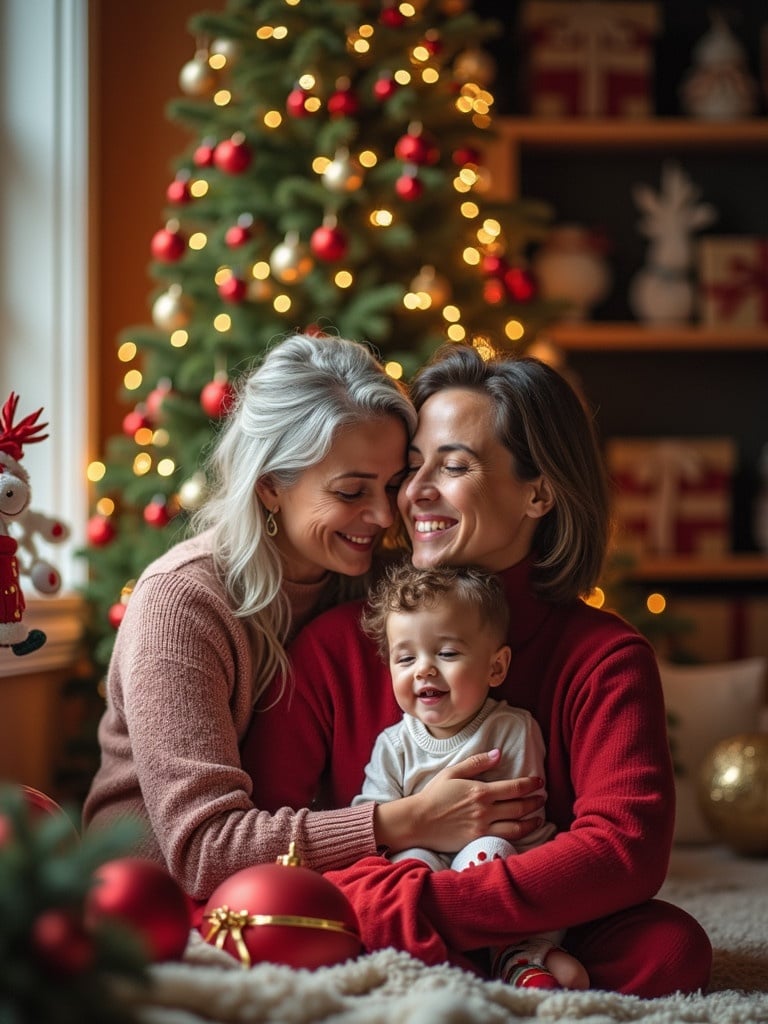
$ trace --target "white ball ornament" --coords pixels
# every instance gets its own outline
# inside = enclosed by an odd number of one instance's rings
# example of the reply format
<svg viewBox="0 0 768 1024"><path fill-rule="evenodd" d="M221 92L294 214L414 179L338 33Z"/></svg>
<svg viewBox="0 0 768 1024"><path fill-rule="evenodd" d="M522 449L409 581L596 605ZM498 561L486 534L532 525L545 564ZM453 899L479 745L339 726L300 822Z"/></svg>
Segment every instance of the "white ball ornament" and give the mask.
<svg viewBox="0 0 768 1024"><path fill-rule="evenodd" d="M192 308L192 302L183 292L181 285L175 283L170 285L167 291L160 294L152 305L152 319L154 324L163 330L172 331L186 327L190 320Z"/></svg>
<svg viewBox="0 0 768 1024"><path fill-rule="evenodd" d="M276 279L285 284L294 284L302 281L313 268L314 264L308 246L300 241L297 232L288 232L283 242L276 246L270 257L270 268L273 275Z"/></svg>
<svg viewBox="0 0 768 1024"><path fill-rule="evenodd" d="M204 50L198 50L193 58L182 66L179 76L179 85L183 92L190 96L201 98L210 97L215 91L218 84L218 76L215 70L208 64L208 52Z"/></svg>
<svg viewBox="0 0 768 1024"><path fill-rule="evenodd" d="M211 55L219 55L224 58L227 64L232 65L238 60L241 51L239 43L234 39L222 37L214 40L210 46L210 51Z"/></svg>
<svg viewBox="0 0 768 1024"><path fill-rule="evenodd" d="M323 184L330 192L339 193L356 191L362 185L363 177L363 168L345 149L337 152L333 160L328 165L321 175Z"/></svg>

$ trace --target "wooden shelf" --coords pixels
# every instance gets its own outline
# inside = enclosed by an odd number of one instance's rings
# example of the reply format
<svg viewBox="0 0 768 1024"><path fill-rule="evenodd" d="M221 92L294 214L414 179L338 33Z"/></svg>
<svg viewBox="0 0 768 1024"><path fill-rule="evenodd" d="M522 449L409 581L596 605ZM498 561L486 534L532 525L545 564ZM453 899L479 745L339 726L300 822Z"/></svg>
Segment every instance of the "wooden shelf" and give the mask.
<svg viewBox="0 0 768 1024"><path fill-rule="evenodd" d="M682 118L651 118L639 120L607 119L552 119L517 117L497 117L483 144L486 165L494 168L486 198L497 201L514 201L520 194L520 163L522 150L544 150L570 152L581 150L657 149L667 151L695 149L709 149L731 155L736 151L744 153L750 150L768 149L768 118L760 117L735 121L711 121Z"/></svg>
<svg viewBox="0 0 768 1024"><path fill-rule="evenodd" d="M639 582L686 581L692 582L703 581L734 582L768 582L768 556L757 554L733 554L728 556L714 557L706 557L674 556L642 559L630 572L631 579Z"/></svg>
<svg viewBox="0 0 768 1024"><path fill-rule="evenodd" d="M518 145L541 148L580 147L590 148L605 147L609 148L659 146L667 148L713 147L727 149L734 147L768 147L768 118L757 118L734 121L702 121L683 118L652 118L641 120L603 119L579 119L557 120L526 118L500 117L494 121L494 128L498 136Z"/></svg>
<svg viewBox="0 0 768 1024"><path fill-rule="evenodd" d="M669 327L627 322L568 322L562 321L548 327L543 333L560 348L573 351L630 351L659 350L702 351L768 350L768 327L743 328L690 325Z"/></svg>

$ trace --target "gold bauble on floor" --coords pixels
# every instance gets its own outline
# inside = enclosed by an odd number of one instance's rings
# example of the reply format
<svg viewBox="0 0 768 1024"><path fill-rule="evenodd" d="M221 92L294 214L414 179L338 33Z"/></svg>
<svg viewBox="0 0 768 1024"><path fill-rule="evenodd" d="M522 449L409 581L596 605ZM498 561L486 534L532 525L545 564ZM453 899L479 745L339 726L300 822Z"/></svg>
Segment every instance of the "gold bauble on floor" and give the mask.
<svg viewBox="0 0 768 1024"><path fill-rule="evenodd" d="M699 774L698 794L701 810L716 838L739 853L752 856L768 854L768 734L744 733L720 741L703 761Z"/></svg>

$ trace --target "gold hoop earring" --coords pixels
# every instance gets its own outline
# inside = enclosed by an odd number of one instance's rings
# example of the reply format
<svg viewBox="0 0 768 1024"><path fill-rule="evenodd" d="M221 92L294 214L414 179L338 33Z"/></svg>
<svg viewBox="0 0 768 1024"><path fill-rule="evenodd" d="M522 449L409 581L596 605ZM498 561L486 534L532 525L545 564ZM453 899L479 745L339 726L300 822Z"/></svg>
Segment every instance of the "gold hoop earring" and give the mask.
<svg viewBox="0 0 768 1024"><path fill-rule="evenodd" d="M271 538L275 537L278 532L278 525L275 518L275 514L280 510L276 508L274 511L269 511L265 520L265 530L267 535Z"/></svg>

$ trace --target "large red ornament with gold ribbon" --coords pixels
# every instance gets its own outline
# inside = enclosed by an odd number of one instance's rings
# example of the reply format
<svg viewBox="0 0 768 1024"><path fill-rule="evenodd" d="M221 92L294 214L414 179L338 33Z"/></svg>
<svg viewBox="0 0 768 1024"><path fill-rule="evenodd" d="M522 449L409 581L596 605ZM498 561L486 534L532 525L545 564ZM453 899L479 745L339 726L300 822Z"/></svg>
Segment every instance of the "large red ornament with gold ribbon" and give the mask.
<svg viewBox="0 0 768 1024"><path fill-rule="evenodd" d="M206 941L231 954L246 968L263 961L306 969L335 964L358 956L362 951L358 922L352 906L341 891L319 873L302 867L294 852L294 844L290 844L289 853L272 864L257 865L241 870L219 885L207 902L200 931Z"/></svg>

